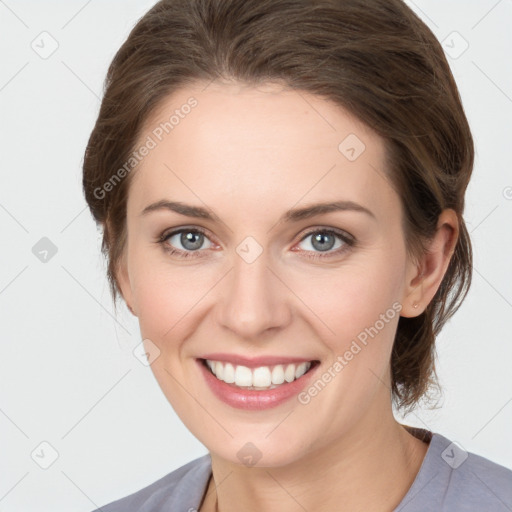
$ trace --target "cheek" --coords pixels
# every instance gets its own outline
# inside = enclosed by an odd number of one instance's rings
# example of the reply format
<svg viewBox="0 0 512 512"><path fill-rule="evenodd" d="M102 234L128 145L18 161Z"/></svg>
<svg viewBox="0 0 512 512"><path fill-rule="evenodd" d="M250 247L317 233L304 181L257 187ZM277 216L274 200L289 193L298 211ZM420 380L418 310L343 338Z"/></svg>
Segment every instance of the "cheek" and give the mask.
<svg viewBox="0 0 512 512"><path fill-rule="evenodd" d="M190 322L186 322L201 308L202 299L210 288L211 290L218 279L218 270L207 269L200 266L181 267L170 264L161 256L152 258L140 251L132 260L132 285L142 337L148 338L158 344L173 339L186 337Z"/></svg>
<svg viewBox="0 0 512 512"><path fill-rule="evenodd" d="M293 289L304 301L318 319L328 327L329 336L341 340L347 340L355 337L366 328L372 326L384 315L394 317L398 308L402 287L401 256L396 254L375 251L371 254L356 259L337 269L317 275L314 279L294 278Z"/></svg>

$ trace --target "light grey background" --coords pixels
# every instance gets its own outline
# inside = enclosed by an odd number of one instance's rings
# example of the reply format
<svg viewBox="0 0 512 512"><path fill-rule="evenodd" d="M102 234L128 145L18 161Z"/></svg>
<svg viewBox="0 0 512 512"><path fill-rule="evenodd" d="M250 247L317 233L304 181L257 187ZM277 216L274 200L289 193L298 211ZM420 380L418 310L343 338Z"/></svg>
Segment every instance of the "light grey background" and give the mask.
<svg viewBox="0 0 512 512"><path fill-rule="evenodd" d="M81 187L81 166L84 149L97 114L107 66L135 22L155 2L147 0L0 1L0 117L0 227L1 231L0 298L1 332L0 359L0 511L88 511L141 488L207 451L182 425L161 392L149 368L140 363L131 352L141 342L137 322L123 306L117 319L113 314L100 247L100 235L85 205ZM405 418L408 424L426 427L458 442L463 447L512 469L511 427L512 423L512 265L512 159L510 154L512 127L512 0L478 0L422 1L408 2L444 44L476 141L476 165L467 196L466 218L475 249L474 282L467 300L438 339L438 371L444 391L442 407L434 411L419 410ZM44 263L31 250L45 236L58 248ZM51 463L53 449L59 456L46 470L39 466Z"/></svg>

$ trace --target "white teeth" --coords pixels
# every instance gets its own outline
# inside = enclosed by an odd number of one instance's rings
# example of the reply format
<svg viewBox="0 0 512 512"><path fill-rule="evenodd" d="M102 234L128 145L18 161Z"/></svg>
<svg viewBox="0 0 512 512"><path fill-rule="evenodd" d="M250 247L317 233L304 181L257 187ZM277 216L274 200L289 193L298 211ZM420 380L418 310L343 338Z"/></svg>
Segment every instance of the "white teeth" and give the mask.
<svg viewBox="0 0 512 512"><path fill-rule="evenodd" d="M258 387L269 387L271 384L271 373L269 367L257 367L253 372L253 386Z"/></svg>
<svg viewBox="0 0 512 512"><path fill-rule="evenodd" d="M311 368L311 362L303 362L299 364L289 364L285 365L279 364L273 367L263 366L252 369L245 366L239 365L235 366L230 363L225 363L218 361L206 360L206 364L218 379L230 384L234 383L237 386L252 389L272 389L286 382L290 383L304 375Z"/></svg>
<svg viewBox="0 0 512 512"><path fill-rule="evenodd" d="M282 365L278 365L273 368L271 376L272 384L277 385L281 384L284 382L285 378L284 373L284 369Z"/></svg>
<svg viewBox="0 0 512 512"><path fill-rule="evenodd" d="M235 384L238 386L253 386L252 379L252 374L251 370L247 367L243 366L237 366L235 372ZM223 380L221 376L216 375L218 379ZM221 362L216 364L222 364Z"/></svg>
<svg viewBox="0 0 512 512"><path fill-rule="evenodd" d="M295 365L291 364L289 364L286 368L286 369L284 373L284 377L287 382L292 382L294 379L295 381L295 373L296 369Z"/></svg>
<svg viewBox="0 0 512 512"><path fill-rule="evenodd" d="M227 383L234 383L235 381L235 370L232 364L227 362L224 366L223 380Z"/></svg>
<svg viewBox="0 0 512 512"><path fill-rule="evenodd" d="M303 362L298 365L296 370L295 373L295 378L297 379L301 377L301 376L305 374L308 368L307 363Z"/></svg>
<svg viewBox="0 0 512 512"><path fill-rule="evenodd" d="M217 377L221 380L223 380L223 375L224 371L223 364L220 362L216 362L215 365L215 373Z"/></svg>

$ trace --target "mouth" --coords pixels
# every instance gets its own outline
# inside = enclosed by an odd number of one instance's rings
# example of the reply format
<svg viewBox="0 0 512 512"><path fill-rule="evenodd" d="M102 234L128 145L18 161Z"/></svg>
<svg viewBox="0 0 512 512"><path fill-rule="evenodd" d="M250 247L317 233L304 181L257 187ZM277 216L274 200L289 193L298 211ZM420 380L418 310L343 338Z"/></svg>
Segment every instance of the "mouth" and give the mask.
<svg viewBox="0 0 512 512"><path fill-rule="evenodd" d="M320 363L318 360L300 361L294 362L286 362L270 365L261 365L251 367L226 361L211 359L200 359L201 364L218 380L233 387L241 390L262 391L266 391L282 387L292 383L307 374Z"/></svg>

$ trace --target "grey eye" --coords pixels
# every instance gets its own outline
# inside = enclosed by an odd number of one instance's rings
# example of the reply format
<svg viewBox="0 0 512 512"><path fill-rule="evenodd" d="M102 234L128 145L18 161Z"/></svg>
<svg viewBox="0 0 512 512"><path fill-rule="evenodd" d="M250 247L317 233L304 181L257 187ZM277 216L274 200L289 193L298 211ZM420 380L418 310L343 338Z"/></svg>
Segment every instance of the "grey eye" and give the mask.
<svg viewBox="0 0 512 512"><path fill-rule="evenodd" d="M207 237L203 233L193 230L181 230L170 235L167 239L168 243L180 250L193 251L203 248L208 248L211 246L205 247L201 247L205 241L209 241ZM179 243L183 247L176 247L176 240L172 241L178 237Z"/></svg>
<svg viewBox="0 0 512 512"><path fill-rule="evenodd" d="M309 234L300 242L302 243L309 242L309 247L302 248L303 250L310 251L310 250L322 252L329 251L332 249L336 249L340 247L345 243L340 236L335 233L327 231L322 231L320 230ZM340 240L340 242L336 247L336 239Z"/></svg>

